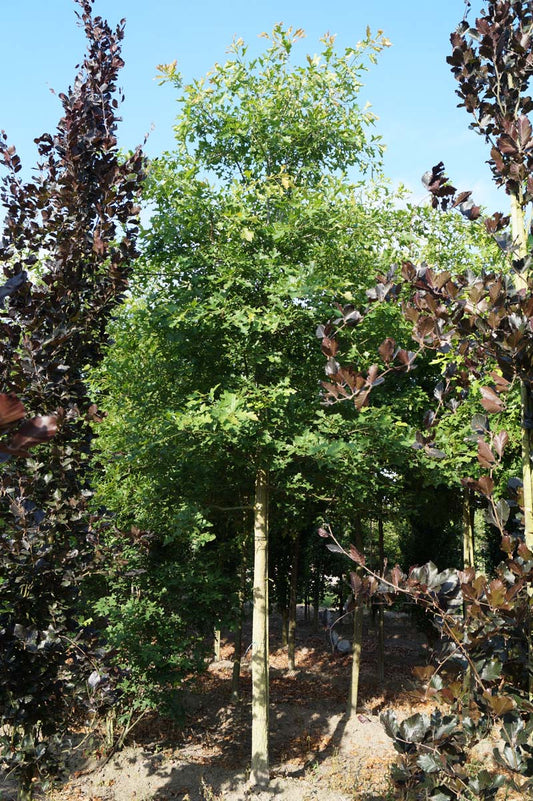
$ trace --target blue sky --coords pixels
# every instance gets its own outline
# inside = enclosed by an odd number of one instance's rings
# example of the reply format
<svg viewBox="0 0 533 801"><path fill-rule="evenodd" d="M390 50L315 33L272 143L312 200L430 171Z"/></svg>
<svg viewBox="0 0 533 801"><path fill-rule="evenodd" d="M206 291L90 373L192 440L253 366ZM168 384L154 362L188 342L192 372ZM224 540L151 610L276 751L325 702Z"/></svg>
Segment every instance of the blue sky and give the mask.
<svg viewBox="0 0 533 801"><path fill-rule="evenodd" d="M441 159L458 188L474 190L476 200L494 209L506 210L506 198L493 188L486 160L489 152L481 138L467 128L470 121L465 111L456 107L455 83L445 59L449 52L449 35L464 14L464 0L406 0L337 0L329 3L322 0L209 0L198 2L178 0L95 0L94 10L113 23L126 16L127 24L123 53L126 63L121 82L127 98L122 108L121 143L125 148L134 146L153 125L148 146L150 156L172 147L172 125L176 113L175 90L155 82L156 64L176 61L186 81L202 75L217 61L224 61L226 49L235 35L245 39L253 50L265 43L257 36L278 22L304 28L308 36L300 46L301 55L319 50L318 38L325 32L336 33L339 48L353 45L364 36L366 26L383 30L393 44L366 75L361 95L362 106L368 99L379 118L377 128L386 143L385 172L394 183L404 182L419 200L423 195L419 177ZM60 111L59 102L48 89L64 90L74 77L74 68L83 55L83 33L76 25L73 0L9 0L2 7L2 45L0 49L0 128L5 129L28 169L35 162L34 137L55 127ZM481 5L474 0L474 12Z"/></svg>

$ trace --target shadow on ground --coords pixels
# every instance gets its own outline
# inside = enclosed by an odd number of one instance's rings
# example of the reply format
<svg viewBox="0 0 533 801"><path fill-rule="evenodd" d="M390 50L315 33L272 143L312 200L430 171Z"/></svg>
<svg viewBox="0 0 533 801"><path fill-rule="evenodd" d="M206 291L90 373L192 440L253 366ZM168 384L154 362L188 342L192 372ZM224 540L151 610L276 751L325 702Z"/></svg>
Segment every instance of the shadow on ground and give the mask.
<svg viewBox="0 0 533 801"><path fill-rule="evenodd" d="M241 676L241 704L230 705L232 643L225 641L220 662L212 664L185 700L186 724L180 731L172 723L154 719L135 731L134 739L102 768L69 783L54 797L61 800L90 799L97 801L166 801L173 798L182 801L242 801L247 797L264 801L269 799L338 801L357 798L376 801L384 797L387 768L393 756L392 747L379 722L379 713L389 706L409 714L414 686L411 667L426 660L425 638L414 629L407 615L386 612L385 682L378 687L375 635L370 618L366 621L357 719L347 722L344 715L349 685L351 657L333 655L325 636L301 620L297 630L297 671L292 675L288 673L286 650L279 646L280 621L274 617L271 625L270 716L271 782L268 789L250 794L247 785L251 745L251 682L249 662L244 661Z"/></svg>

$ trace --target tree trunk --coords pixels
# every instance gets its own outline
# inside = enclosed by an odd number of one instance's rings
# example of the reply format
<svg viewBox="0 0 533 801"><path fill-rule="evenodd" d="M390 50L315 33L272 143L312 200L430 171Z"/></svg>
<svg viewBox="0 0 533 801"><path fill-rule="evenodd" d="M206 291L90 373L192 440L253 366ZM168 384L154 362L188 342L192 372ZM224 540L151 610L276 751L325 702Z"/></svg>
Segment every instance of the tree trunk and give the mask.
<svg viewBox="0 0 533 801"><path fill-rule="evenodd" d="M379 603L377 614L378 635L377 660L377 666L378 682L383 685L384 679L385 644L384 629L384 608L383 603ZM384 539L384 525L381 515L378 519L378 548L379 570L382 576L385 564Z"/></svg>
<svg viewBox="0 0 533 801"><path fill-rule="evenodd" d="M214 661L219 663L221 656L221 632L219 628L214 629Z"/></svg>
<svg viewBox="0 0 533 801"><path fill-rule="evenodd" d="M342 570L339 574L338 595L338 612L341 617L344 613L344 573Z"/></svg>
<svg viewBox="0 0 533 801"><path fill-rule="evenodd" d="M525 542L528 548L533 551L533 478L531 460L533 452L533 428L531 428L532 398L531 387L522 381L521 388L522 414L522 460L524 509ZM516 247L515 254L517 258L525 258L527 254L527 235L524 210L518 198L511 196L511 218L513 241ZM528 290L527 281L517 274L516 279L517 288Z"/></svg>
<svg viewBox="0 0 533 801"><path fill-rule="evenodd" d="M238 595L238 611L237 624L235 632L233 666L232 679L231 698L233 703L238 703L240 695L240 679L242 639L244 612L244 604L246 584L247 560L247 546L248 538L246 534L243 540L240 570L240 579Z"/></svg>
<svg viewBox="0 0 533 801"><path fill-rule="evenodd" d="M300 537L298 533L293 541L292 558L290 581L289 610L288 629L288 668L289 672L295 672L295 649L296 627L297 597L298 575L298 566Z"/></svg>
<svg viewBox="0 0 533 801"><path fill-rule="evenodd" d="M281 613L282 620L281 625L281 643L282 647L286 647L288 643L288 634L290 611L290 604L282 608Z"/></svg>
<svg viewBox="0 0 533 801"><path fill-rule="evenodd" d="M363 614L364 608L359 598L354 598L355 604L353 615L353 628L352 657L351 678L347 709L347 716L349 719L355 716L357 709L359 678L360 673L363 627ZM363 553L363 539L360 524L358 524L355 530L355 544L360 553Z"/></svg>
<svg viewBox="0 0 533 801"><path fill-rule="evenodd" d="M463 544L463 569L467 569L474 566L474 522L473 509L471 499L470 490L465 488L463 496L462 524ZM463 685L465 693L470 694L472 690L472 673L470 665L467 665L464 676ZM467 615L467 601L463 598L463 617L466 622ZM466 643L468 639L467 631L465 626L463 637L463 641Z"/></svg>
<svg viewBox="0 0 533 801"><path fill-rule="evenodd" d="M353 619L354 623L353 628L352 658L351 677L347 711L347 718L355 716L357 710L358 690L361 660L363 625L363 604L357 599L353 614Z"/></svg>
<svg viewBox="0 0 533 801"><path fill-rule="evenodd" d="M462 521L463 535L463 565L464 569L474 566L474 522L472 512L470 493L469 489L465 487L463 499L463 517Z"/></svg>
<svg viewBox="0 0 533 801"><path fill-rule="evenodd" d="M240 698L240 680L241 662L242 640L243 618L243 605L241 602L238 614L237 626L235 631L234 646L234 652L232 673L231 694L232 703L238 703Z"/></svg>
<svg viewBox="0 0 533 801"><path fill-rule="evenodd" d="M269 760L268 739L269 717L268 632L268 475L264 469L258 468L256 479L254 513L254 573L252 639L252 748L250 782L251 786L266 786L269 782Z"/></svg>
<svg viewBox="0 0 533 801"><path fill-rule="evenodd" d="M313 585L313 628L315 632L319 632L319 613L321 596L322 596L324 576L323 575L323 565L320 559L315 566L315 579Z"/></svg>
<svg viewBox="0 0 533 801"><path fill-rule="evenodd" d="M34 775L32 766L28 766L21 771L17 793L17 801L32 801L34 796L33 791L34 784L32 780Z"/></svg>
<svg viewBox="0 0 533 801"><path fill-rule="evenodd" d="M531 460L533 453L533 430L532 426L533 404L532 390L529 384L522 380L521 384L522 428L522 467L524 511L524 531L525 543L529 550L533 550L533 474ZM525 215L522 203L518 197L511 195L511 221L513 241L515 248L514 258L525 258L528 252L527 239L528 235L525 222ZM530 600L528 641L529 657L529 698L533 701L533 675L531 668L533 661L532 644L533 604L532 587L529 588ZM518 289L524 289L528 292L527 280L518 275L515 280Z"/></svg>

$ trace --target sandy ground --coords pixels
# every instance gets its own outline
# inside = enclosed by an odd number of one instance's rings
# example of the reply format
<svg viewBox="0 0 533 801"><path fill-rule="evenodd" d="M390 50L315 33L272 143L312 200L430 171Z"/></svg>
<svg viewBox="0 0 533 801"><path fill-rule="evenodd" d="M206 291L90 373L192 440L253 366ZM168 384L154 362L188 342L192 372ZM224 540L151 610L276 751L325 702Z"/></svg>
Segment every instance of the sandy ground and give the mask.
<svg viewBox="0 0 533 801"><path fill-rule="evenodd" d="M77 765L69 781L48 797L54 801L203 801L314 801L386 801L390 787L387 768L394 759L394 750L381 725L378 714L392 706L406 716L420 706L411 668L428 660L424 636L417 632L406 615L386 612L385 683L379 687L376 678L376 637L369 620L365 626L364 650L357 716L348 722L344 713L348 691L351 657L333 655L325 636L301 621L297 630L297 671L292 675L288 674L286 650L279 645L279 620L273 618L271 632L271 781L267 790L253 792L247 787L250 745L250 662L244 661L241 676L243 701L235 707L229 703L232 663L232 643L224 642L221 661L212 664L186 699L186 725L179 731L171 724L154 718L138 726L126 747L103 766L93 759ZM10 799L9 793L0 797Z"/></svg>

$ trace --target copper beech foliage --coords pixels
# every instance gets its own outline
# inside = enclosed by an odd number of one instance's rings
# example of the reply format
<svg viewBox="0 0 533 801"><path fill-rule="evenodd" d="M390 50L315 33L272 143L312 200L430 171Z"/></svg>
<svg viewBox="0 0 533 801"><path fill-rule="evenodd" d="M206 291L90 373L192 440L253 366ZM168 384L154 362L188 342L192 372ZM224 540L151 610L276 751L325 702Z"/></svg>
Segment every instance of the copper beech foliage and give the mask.
<svg viewBox="0 0 533 801"><path fill-rule="evenodd" d="M520 258L508 229L511 218L498 213L484 219L470 192L459 192L449 183L441 162L423 176L433 207L446 211L456 210L473 223L482 224L509 255L509 273L453 274L406 261L379 279L378 285L367 293L369 305L360 311L352 306L339 307L341 316L316 330L326 359L327 381L323 382L325 404L351 400L358 409L368 404L370 393L390 372L411 370L416 356L402 349L388 336L379 348L379 360L365 373L341 363L339 339L343 330L362 321L374 302L390 301L401 305L419 352L430 348L449 356L444 374L434 391L435 407L427 412L414 446L435 457L444 456L435 446L434 433L440 411L453 411L467 395L473 378L481 385L481 404L485 413L473 416L472 428L482 475L477 479L465 477L462 484L484 497L488 520L499 530L504 559L491 578L472 569L439 571L432 563L411 569L406 576L397 568L380 575L371 571L355 548L344 551L327 528L318 533L333 540L330 549L346 555L360 566L352 579L353 593L362 600L379 592L385 600L405 595L428 610L442 633L443 646L436 664L417 671L426 686L426 694L441 704L431 715L417 714L400 723L392 712L382 719L401 757L392 775L399 799L493 799L504 784L529 797L533 787L533 703L531 697L531 592L533 584L533 555L524 540L521 480L510 481L508 500L496 500L494 493L498 472L509 438L507 431L491 432L489 416L506 410L506 397L515 382L520 382L526 398L531 398L533 379L533 284L530 253ZM522 209L533 200L533 134L528 115L533 109L528 89L533 70L533 8L530 2L503 0L488 3L471 28L467 14L451 37L452 54L448 60L458 84L457 95L473 119L472 126L489 141L492 175ZM489 743L494 758L476 771L469 764L470 747L492 736L496 724L500 741ZM522 426L526 432L532 429L531 402L523 403Z"/></svg>
<svg viewBox="0 0 533 801"><path fill-rule="evenodd" d="M30 447L44 442L54 436L57 431L57 417L54 415L38 416L20 425L21 421L26 417L26 410L20 399L13 394L0 393L0 435L10 433L10 438L6 441L0 441L0 462L6 461L12 456L28 456ZM14 293L22 282L19 275L7 280L0 288L0 306L2 306L6 298ZM18 426L16 433L12 431Z"/></svg>
<svg viewBox="0 0 533 801"><path fill-rule="evenodd" d="M39 780L55 772L60 765L70 718L81 705L96 704L96 690L106 687L105 671L99 664L89 634L78 622L85 612L79 607L82 583L102 561L95 521L87 509L91 492L88 467L92 434L90 421L99 417L85 384L86 371L101 359L107 321L123 295L136 248L139 216L138 200L144 175L144 158L140 148L124 158L117 146L117 78L123 63L121 55L124 20L113 30L103 18L92 15L92 0L76 0L79 21L86 34L87 50L71 88L58 96L63 111L56 132L38 137L39 165L32 180L23 180L20 159L4 132L0 137L0 163L5 169L0 195L5 211L0 253L4 282L0 290L0 387L0 458L5 462L0 473L0 730L1 763L18 778L25 799ZM29 460L29 449L50 439L46 448L36 449ZM87 696L88 674L92 697Z"/></svg>
<svg viewBox="0 0 533 801"><path fill-rule="evenodd" d="M10 433L10 438L4 442L0 442L0 461L5 461L12 456L29 456L29 448L47 441L57 432L56 415L37 416L19 425L17 431L13 432L14 427L21 423L26 414L24 406L20 400L14 395L0 394L0 434Z"/></svg>

